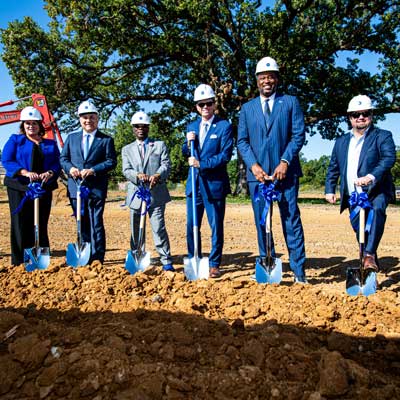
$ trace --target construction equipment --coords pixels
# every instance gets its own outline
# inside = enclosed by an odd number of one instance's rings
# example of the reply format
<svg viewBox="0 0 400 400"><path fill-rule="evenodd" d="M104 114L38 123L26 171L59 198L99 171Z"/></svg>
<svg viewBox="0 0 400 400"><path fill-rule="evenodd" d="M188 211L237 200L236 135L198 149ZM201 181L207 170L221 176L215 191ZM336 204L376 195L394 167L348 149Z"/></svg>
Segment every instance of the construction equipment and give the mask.
<svg viewBox="0 0 400 400"><path fill-rule="evenodd" d="M198 254L199 240L199 234L197 214L196 197L196 177L195 166L190 166L191 177L192 199L193 229L194 247L194 253L192 258L184 257L184 273L187 279L191 281L201 279L209 279L209 261L207 257L199 258ZM192 139L191 144L191 157L194 157L194 142Z"/></svg>
<svg viewBox="0 0 400 400"><path fill-rule="evenodd" d="M125 267L132 275L140 271L143 271L150 266L151 259L150 252L146 252L145 247L145 230L146 226L147 204L146 198L149 198L144 192L141 196L141 212L140 219L139 232L137 246L136 250L128 250L125 263ZM144 190L150 190L142 185L140 192Z"/></svg>
<svg viewBox="0 0 400 400"><path fill-rule="evenodd" d="M81 196L81 188L84 180L75 180L77 188L77 203L76 210L77 232L77 242L68 244L66 252L66 261L68 266L77 267L84 266L88 264L90 257L91 251L90 242L82 242L81 225L82 199Z"/></svg>
<svg viewBox="0 0 400 400"><path fill-rule="evenodd" d="M368 296L375 293L377 289L377 279L375 271L364 271L364 257L365 235L365 222L366 208L360 206L359 215L359 233L358 231L359 238L359 267L351 267L346 270L346 291L348 295L355 296L361 294L365 296Z"/></svg>
<svg viewBox="0 0 400 400"><path fill-rule="evenodd" d="M48 108L47 101L45 96L41 94L32 94L31 96L27 96L16 100L10 100L0 103L0 107L10 106L18 102L26 100L30 98L32 99L33 105L42 114L43 118L42 122L45 129L45 138L49 139L56 140L61 148L64 145L62 137L56 122L53 116ZM12 123L19 122L20 118L21 110L9 110L7 111L0 111L0 126Z"/></svg>
<svg viewBox="0 0 400 400"><path fill-rule="evenodd" d="M50 252L49 247L40 247L39 244L39 197L35 197L34 200L34 247L28 249L24 249L25 267L26 271L31 272L37 269L42 270L47 269L50 263Z"/></svg>

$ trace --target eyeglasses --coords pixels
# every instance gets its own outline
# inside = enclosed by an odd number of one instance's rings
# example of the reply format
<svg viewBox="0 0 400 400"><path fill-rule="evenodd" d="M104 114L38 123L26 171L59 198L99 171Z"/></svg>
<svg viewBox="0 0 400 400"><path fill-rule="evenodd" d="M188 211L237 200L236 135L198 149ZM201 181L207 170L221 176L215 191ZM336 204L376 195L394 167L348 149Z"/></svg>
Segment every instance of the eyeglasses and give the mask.
<svg viewBox="0 0 400 400"><path fill-rule="evenodd" d="M201 107L199 108L204 108L204 106L210 107L215 103L212 101L208 101L210 102L201 102L197 103L197 106Z"/></svg>
<svg viewBox="0 0 400 400"><path fill-rule="evenodd" d="M372 114L373 113L369 110L367 111L354 112L350 113L350 117L354 118L355 119L360 118L358 117L362 116L366 118L370 117Z"/></svg>

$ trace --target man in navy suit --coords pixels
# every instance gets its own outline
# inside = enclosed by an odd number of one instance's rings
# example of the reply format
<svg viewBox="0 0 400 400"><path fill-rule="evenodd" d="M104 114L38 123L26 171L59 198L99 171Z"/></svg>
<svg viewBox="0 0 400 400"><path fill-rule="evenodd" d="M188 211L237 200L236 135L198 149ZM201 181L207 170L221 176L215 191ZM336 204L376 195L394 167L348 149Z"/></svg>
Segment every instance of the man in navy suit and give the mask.
<svg viewBox="0 0 400 400"><path fill-rule="evenodd" d="M227 165L231 158L233 145L232 128L231 124L215 115L215 93L209 85L201 84L195 89L194 100L196 104L196 109L200 116L197 120L189 124L187 128L187 139L182 148L183 154L189 157L189 165L194 167L196 172L196 197L199 232L199 255L201 255L201 246L200 227L205 208L211 231L212 248L209 256L210 278L219 278L224 238L223 225L224 221L226 197L231 191L227 169ZM194 256L192 193L191 174L189 173L186 186L187 206L187 242L189 259ZM195 153L194 157L190 157L190 141L194 141Z"/></svg>
<svg viewBox="0 0 400 400"><path fill-rule="evenodd" d="M356 187L369 186L368 197L373 208L374 212L370 230L366 237L363 265L365 270L378 271L376 254L384 229L386 218L386 209L390 201L395 200L394 187L391 170L396 160L396 153L395 146L391 132L377 128L373 126L373 110L372 103L369 97L364 95L357 95L350 101L347 110L352 130L336 140L332 153L330 163L327 174L325 192L327 201L333 205L336 201L336 187L340 177L340 193L341 203L340 212L349 207L349 197ZM352 226L358 226L358 214L352 222Z"/></svg>
<svg viewBox="0 0 400 400"><path fill-rule="evenodd" d="M257 232L258 244L261 262L265 264L266 250L266 237L265 228L259 224L265 204L264 200L255 201L254 195L257 185L272 180L279 181L277 188L282 194L279 206L283 232L289 253L290 267L295 276L295 283L307 283L304 269L305 255L304 234L297 202L299 186L299 178L302 174L299 159L299 152L305 142L305 127L303 114L298 101L296 97L278 93L277 89L279 81L279 68L275 60L269 57L265 57L258 62L256 69L257 86L261 95L251 100L242 106L240 114L238 132L238 149L247 167L247 179L251 196ZM272 256L275 257L275 251L272 243Z"/></svg>
<svg viewBox="0 0 400 400"><path fill-rule="evenodd" d="M82 237L83 241L91 243L91 255L90 262L104 263L106 244L103 216L108 185L108 172L115 168L117 161L113 138L98 131L98 112L94 104L85 100L78 108L79 119L82 129L68 135L60 159L62 169L69 175L68 184L68 193L73 208L76 213L76 198L77 188L74 180L83 179L85 185L90 191L89 198L83 202L84 210L81 221Z"/></svg>

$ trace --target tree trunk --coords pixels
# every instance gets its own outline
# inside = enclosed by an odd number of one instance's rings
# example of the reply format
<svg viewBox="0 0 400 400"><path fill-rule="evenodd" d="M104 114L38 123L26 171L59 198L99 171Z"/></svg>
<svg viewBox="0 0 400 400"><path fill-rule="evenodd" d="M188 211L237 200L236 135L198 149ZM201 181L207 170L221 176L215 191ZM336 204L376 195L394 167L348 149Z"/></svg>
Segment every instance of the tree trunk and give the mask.
<svg viewBox="0 0 400 400"><path fill-rule="evenodd" d="M236 187L234 193L234 195L249 195L249 193L246 176L246 168L247 168L239 152L238 153L237 159L238 171L237 182Z"/></svg>

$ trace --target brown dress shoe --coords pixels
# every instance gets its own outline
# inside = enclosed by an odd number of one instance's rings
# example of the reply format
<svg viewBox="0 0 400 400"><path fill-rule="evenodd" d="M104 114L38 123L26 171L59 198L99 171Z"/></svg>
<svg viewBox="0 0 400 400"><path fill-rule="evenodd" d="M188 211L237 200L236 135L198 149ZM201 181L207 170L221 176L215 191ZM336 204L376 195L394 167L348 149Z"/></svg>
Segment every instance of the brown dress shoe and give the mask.
<svg viewBox="0 0 400 400"><path fill-rule="evenodd" d="M369 270L370 271L378 272L378 267L376 263L375 256L371 254L365 254L364 259L363 266L365 271Z"/></svg>
<svg viewBox="0 0 400 400"><path fill-rule="evenodd" d="M209 273L210 278L219 278L221 275L221 273L219 269L220 268L212 267L210 269L210 275Z"/></svg>

